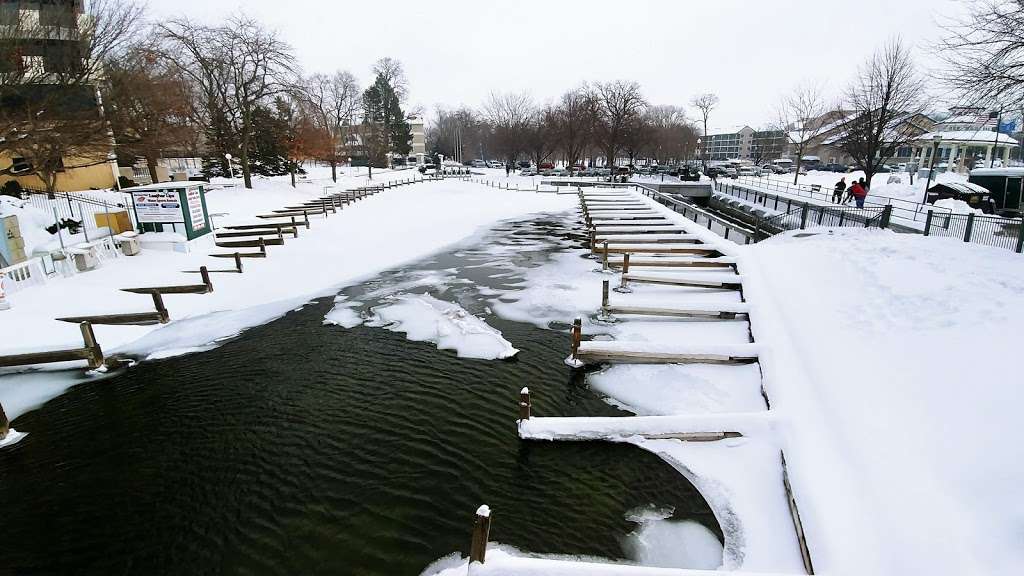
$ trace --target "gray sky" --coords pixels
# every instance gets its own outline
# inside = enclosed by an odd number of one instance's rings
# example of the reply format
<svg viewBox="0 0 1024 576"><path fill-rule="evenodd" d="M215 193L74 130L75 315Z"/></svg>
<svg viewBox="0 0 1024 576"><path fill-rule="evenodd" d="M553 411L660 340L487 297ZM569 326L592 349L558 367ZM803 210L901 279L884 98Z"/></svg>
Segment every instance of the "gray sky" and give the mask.
<svg viewBox="0 0 1024 576"><path fill-rule="evenodd" d="M491 91L528 91L539 101L548 100L585 81L624 79L639 81L651 103L685 105L695 93L715 92L722 100L711 121L714 128L747 123L757 128L772 119L777 100L802 81L822 82L829 93L836 96L862 62L885 41L899 35L914 46L921 64L930 61L925 45L941 36L937 21L963 12L963 5L955 0L859 0L855 2L786 0L676 0L564 0L487 2L482 0L355 2L323 0L151 0L150 9L156 19L188 13L194 19L212 22L240 9L277 30L292 45L305 72L350 69L364 85L371 81L370 68L379 57L390 56L403 61L410 83L410 102L432 112L435 104L479 106Z"/></svg>

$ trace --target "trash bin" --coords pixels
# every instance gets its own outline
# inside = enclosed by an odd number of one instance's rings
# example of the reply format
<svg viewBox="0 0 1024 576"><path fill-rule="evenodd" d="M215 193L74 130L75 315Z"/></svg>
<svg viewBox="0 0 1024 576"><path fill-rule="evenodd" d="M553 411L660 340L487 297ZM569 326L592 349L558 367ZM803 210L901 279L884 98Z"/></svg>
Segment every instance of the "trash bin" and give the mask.
<svg viewBox="0 0 1024 576"><path fill-rule="evenodd" d="M138 234L134 232L127 232L117 236L121 251L126 256L133 256L138 254L141 250L141 246L138 238Z"/></svg>

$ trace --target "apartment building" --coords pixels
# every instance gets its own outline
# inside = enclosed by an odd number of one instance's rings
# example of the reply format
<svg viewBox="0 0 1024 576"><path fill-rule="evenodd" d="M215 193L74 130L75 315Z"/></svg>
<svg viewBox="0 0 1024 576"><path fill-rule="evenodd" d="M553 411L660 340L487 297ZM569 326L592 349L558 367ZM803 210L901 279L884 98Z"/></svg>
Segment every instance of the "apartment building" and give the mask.
<svg viewBox="0 0 1024 576"><path fill-rule="evenodd" d="M60 90L59 105L61 110L80 111L98 109L99 101L95 87L87 85L58 86L54 80L56 74L64 73L82 66L80 30L87 18L84 0L0 0L0 74L6 75L8 90L0 90L0 112L13 118L22 115L37 102L52 101L56 90ZM117 166L112 154L105 152L94 158L63 158L64 167L57 177L57 190L66 191L113 187L117 173ZM44 187L43 181L34 175L32 158L24 157L21 153L0 151L0 185L13 179L25 188L39 189Z"/></svg>
<svg viewBox="0 0 1024 576"><path fill-rule="evenodd" d="M701 140L702 156L711 161L722 161L732 159L749 159L754 138L755 130L748 126L738 126L729 130L703 136Z"/></svg>

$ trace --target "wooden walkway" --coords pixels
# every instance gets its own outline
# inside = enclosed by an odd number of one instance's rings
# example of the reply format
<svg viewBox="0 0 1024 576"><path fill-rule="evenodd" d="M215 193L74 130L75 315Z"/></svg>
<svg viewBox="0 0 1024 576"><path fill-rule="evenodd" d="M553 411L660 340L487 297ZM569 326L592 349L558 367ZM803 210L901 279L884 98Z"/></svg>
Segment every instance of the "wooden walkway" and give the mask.
<svg viewBox="0 0 1024 576"><path fill-rule="evenodd" d="M617 190L603 193L590 190L578 193L591 252L602 256L604 270L622 269L619 291L627 295L611 298L609 280L603 280L599 320L621 322L631 318L658 317L670 322L744 321L749 326L750 307L743 299L744 277L738 272L737 261L724 251L725 241L705 245L706 232L695 225L667 212L632 193ZM663 416L535 418L531 415L532 402L528 387L520 391L518 432L523 440L620 441L628 437L653 442L704 442L714 446L727 439L750 435L762 439L767 437L774 414L770 411L739 414L701 414L681 416ZM570 365L581 368L589 364L751 364L760 361L760 349L748 328L749 342L728 343L684 343L668 341L583 340L582 319L576 319L570 332ZM530 575L551 571L608 576L654 574L676 575L721 574L714 572L637 569L543 561L523 570L517 569L498 573ZM631 283L686 289L683 299L673 298L673 306L653 305L649 302L630 302ZM783 456L781 473L785 495L806 574L814 573L796 502L786 476ZM700 300L700 294L725 291L738 291L739 302L728 300ZM658 273L641 270L648 268L720 269L724 272ZM480 568L483 575L491 568L486 562ZM757 536L772 538L767 530ZM772 493L772 487L764 487L764 493Z"/></svg>

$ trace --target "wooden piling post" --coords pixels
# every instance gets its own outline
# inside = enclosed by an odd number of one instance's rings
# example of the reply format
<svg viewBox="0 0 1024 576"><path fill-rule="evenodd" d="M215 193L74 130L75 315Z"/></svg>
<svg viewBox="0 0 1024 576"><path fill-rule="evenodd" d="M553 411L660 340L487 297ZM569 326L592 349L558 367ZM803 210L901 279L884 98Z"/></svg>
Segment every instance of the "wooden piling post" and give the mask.
<svg viewBox="0 0 1024 576"><path fill-rule="evenodd" d="M259 248L261 253L266 254L266 245L263 237L261 235L258 239Z"/></svg>
<svg viewBox="0 0 1024 576"><path fill-rule="evenodd" d="M629 253L625 253L623 256L623 265L622 270L623 274L627 274L629 271L629 263L630 257Z"/></svg>
<svg viewBox="0 0 1024 576"><path fill-rule="evenodd" d="M476 562L485 563L486 547L489 536L490 516L490 508L486 505L482 505L476 512L476 516L472 535L470 557L470 563Z"/></svg>
<svg viewBox="0 0 1024 576"><path fill-rule="evenodd" d="M531 403L529 388L525 387L520 390L519 415L519 420L526 420L530 419L531 413Z"/></svg>
<svg viewBox="0 0 1024 576"><path fill-rule="evenodd" d="M236 268L238 273L243 273L243 267L242 260L241 256L239 252L235 252L234 257Z"/></svg>
<svg viewBox="0 0 1024 576"><path fill-rule="evenodd" d="M602 284L602 310L606 312L609 306L609 280L604 280Z"/></svg>
<svg viewBox="0 0 1024 576"><path fill-rule="evenodd" d="M207 292L213 292L213 286L207 266L201 266L199 270L203 283L207 288ZM263 239L264 238L260 237L261 244L263 243Z"/></svg>
<svg viewBox="0 0 1024 576"><path fill-rule="evenodd" d="M571 351L573 360L578 359L578 350L580 345L582 332L582 320L578 317L574 322L571 334Z"/></svg>
<svg viewBox="0 0 1024 576"><path fill-rule="evenodd" d="M284 240L283 236L282 229L279 225L277 228L277 237L279 241L280 241L282 245Z"/></svg>
<svg viewBox="0 0 1024 576"><path fill-rule="evenodd" d="M152 295L154 306L159 315L159 319L162 324L169 322L169 313L164 304L161 293L155 290Z"/></svg>
<svg viewBox="0 0 1024 576"><path fill-rule="evenodd" d="M5 439L8 434L10 429L10 425L9 420L1 404L0 405L0 440Z"/></svg>
<svg viewBox="0 0 1024 576"><path fill-rule="evenodd" d="M310 227L310 222L308 212L307 210L303 210L304 220L305 218L305 224L308 230Z"/></svg>
<svg viewBox="0 0 1024 576"><path fill-rule="evenodd" d="M100 368L103 364L104 358L102 350L96 339L91 323L87 322L81 322L80 327L85 347L88 351L90 355L87 361L87 366L91 369Z"/></svg>
<svg viewBox="0 0 1024 576"><path fill-rule="evenodd" d="M609 266L609 250L608 241L603 241L603 270L607 271Z"/></svg>

